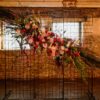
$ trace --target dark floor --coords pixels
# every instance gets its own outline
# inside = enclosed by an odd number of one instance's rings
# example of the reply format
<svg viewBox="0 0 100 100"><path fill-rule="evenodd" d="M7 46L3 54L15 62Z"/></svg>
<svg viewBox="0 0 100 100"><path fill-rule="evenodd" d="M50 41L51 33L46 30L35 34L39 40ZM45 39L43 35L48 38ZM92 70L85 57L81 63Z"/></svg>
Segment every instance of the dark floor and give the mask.
<svg viewBox="0 0 100 100"><path fill-rule="evenodd" d="M100 79L95 79L93 83L93 85L94 95L96 99L91 98L92 96L91 97L92 86L92 82L85 83L81 81L78 80L74 81L65 80L63 85L63 81L61 78L60 80L56 79L50 80L52 79L47 80L46 78L46 80L40 79L42 80L37 80L33 79L35 80L25 81L8 80L4 81L6 80L1 80L0 83L0 100L8 100L7 98L9 98L9 100L58 100L58 99L61 100L100 100ZM90 93L89 91L90 89ZM6 93L6 97L5 96Z"/></svg>

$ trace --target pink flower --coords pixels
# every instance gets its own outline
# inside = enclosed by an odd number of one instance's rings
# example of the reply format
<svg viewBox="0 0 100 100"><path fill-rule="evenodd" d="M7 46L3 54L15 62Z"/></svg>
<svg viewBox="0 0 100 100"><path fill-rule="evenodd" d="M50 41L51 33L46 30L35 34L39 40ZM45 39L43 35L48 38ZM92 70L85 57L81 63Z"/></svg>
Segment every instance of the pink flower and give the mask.
<svg viewBox="0 0 100 100"><path fill-rule="evenodd" d="M21 33L20 29L16 29L16 31L17 35L21 35Z"/></svg>
<svg viewBox="0 0 100 100"><path fill-rule="evenodd" d="M47 32L47 36L50 36L51 32L49 32L51 31Z"/></svg>
<svg viewBox="0 0 100 100"><path fill-rule="evenodd" d="M36 42L36 45L39 45L39 42Z"/></svg>
<svg viewBox="0 0 100 100"><path fill-rule="evenodd" d="M50 38L50 43L53 43L54 42L53 38Z"/></svg>
<svg viewBox="0 0 100 100"><path fill-rule="evenodd" d="M51 54L52 57L55 57L56 56L56 52L57 48L56 46L52 46L51 49L52 53Z"/></svg>
<svg viewBox="0 0 100 100"><path fill-rule="evenodd" d="M60 54L64 54L64 51L62 50L60 50Z"/></svg>
<svg viewBox="0 0 100 100"><path fill-rule="evenodd" d="M64 41L62 37L61 40L61 44L64 44Z"/></svg>
<svg viewBox="0 0 100 100"><path fill-rule="evenodd" d="M56 33L56 38L58 38L59 37Z"/></svg>
<svg viewBox="0 0 100 100"><path fill-rule="evenodd" d="M65 49L65 47L63 46L61 46L61 50L64 51Z"/></svg>
<svg viewBox="0 0 100 100"><path fill-rule="evenodd" d="M28 23L32 24L34 22L32 20Z"/></svg>
<svg viewBox="0 0 100 100"><path fill-rule="evenodd" d="M31 44L34 42L32 37L28 38L28 43Z"/></svg>
<svg viewBox="0 0 100 100"><path fill-rule="evenodd" d="M47 46L47 43L43 43L43 46L46 50Z"/></svg>
<svg viewBox="0 0 100 100"><path fill-rule="evenodd" d="M43 37L39 35L38 37L39 41L42 41Z"/></svg>
<svg viewBox="0 0 100 100"><path fill-rule="evenodd" d="M45 42L45 39L43 37L42 42Z"/></svg>
<svg viewBox="0 0 100 100"><path fill-rule="evenodd" d="M57 38L57 41L60 42L61 42L61 38Z"/></svg>
<svg viewBox="0 0 100 100"><path fill-rule="evenodd" d="M26 29L30 29L30 23L27 23L25 26Z"/></svg>

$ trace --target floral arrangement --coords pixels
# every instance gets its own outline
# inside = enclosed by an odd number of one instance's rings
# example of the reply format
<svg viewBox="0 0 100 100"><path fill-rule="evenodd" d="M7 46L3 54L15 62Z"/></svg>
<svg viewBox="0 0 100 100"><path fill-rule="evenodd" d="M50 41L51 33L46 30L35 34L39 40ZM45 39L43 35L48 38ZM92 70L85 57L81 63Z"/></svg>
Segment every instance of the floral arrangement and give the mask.
<svg viewBox="0 0 100 100"><path fill-rule="evenodd" d="M18 41L20 45L21 49L23 49L22 46L24 44L20 44L24 41L24 43L30 44L28 45L33 49L35 53L39 50L42 52L44 50L46 50L47 55L53 59L54 59L57 65L60 65L64 63L69 64L69 63L73 63L73 64L78 70L81 74L82 77L84 78L86 76L85 72L86 66L80 55L80 50L78 48L79 41L75 41L71 39L63 38L62 38L55 33L52 32L45 29L41 29L41 27L39 22L36 17L30 16L32 17L28 16L30 17L26 17L22 19L23 18L19 18L16 22L17 27L16 30L16 37L15 37L17 41ZM18 40L18 38L21 38L22 41L20 43Z"/></svg>

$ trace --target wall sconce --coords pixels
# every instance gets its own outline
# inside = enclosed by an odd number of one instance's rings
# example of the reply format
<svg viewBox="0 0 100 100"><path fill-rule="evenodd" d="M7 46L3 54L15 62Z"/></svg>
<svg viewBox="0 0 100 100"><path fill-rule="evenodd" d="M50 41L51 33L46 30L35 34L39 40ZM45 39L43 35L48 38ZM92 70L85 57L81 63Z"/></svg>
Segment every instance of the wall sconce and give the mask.
<svg viewBox="0 0 100 100"><path fill-rule="evenodd" d="M64 0L62 1L63 7L76 7L77 1L78 0Z"/></svg>

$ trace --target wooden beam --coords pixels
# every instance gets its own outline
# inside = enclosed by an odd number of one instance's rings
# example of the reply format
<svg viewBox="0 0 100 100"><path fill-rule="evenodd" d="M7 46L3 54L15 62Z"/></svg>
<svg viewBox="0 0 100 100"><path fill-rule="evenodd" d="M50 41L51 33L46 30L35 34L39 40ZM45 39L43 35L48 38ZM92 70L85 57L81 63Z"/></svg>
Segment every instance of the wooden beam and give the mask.
<svg viewBox="0 0 100 100"><path fill-rule="evenodd" d="M62 3L60 2L6 2L0 1L0 6L3 7L62 7Z"/></svg>
<svg viewBox="0 0 100 100"><path fill-rule="evenodd" d="M22 2L22 1L19 0L19 2L17 1L0 1L0 7L63 7L63 5L61 1L27 1L27 0ZM79 1L76 3L76 7L84 7L82 8L86 7L91 8L92 7L96 7L94 8L100 7L100 1L87 1L89 2L85 1ZM65 7L70 7L68 5Z"/></svg>
<svg viewBox="0 0 100 100"><path fill-rule="evenodd" d="M88 1L82 1L84 2L81 1L79 2L77 2L77 7L83 7L92 8L90 7L95 8L100 7L100 1L90 1L86 2Z"/></svg>

